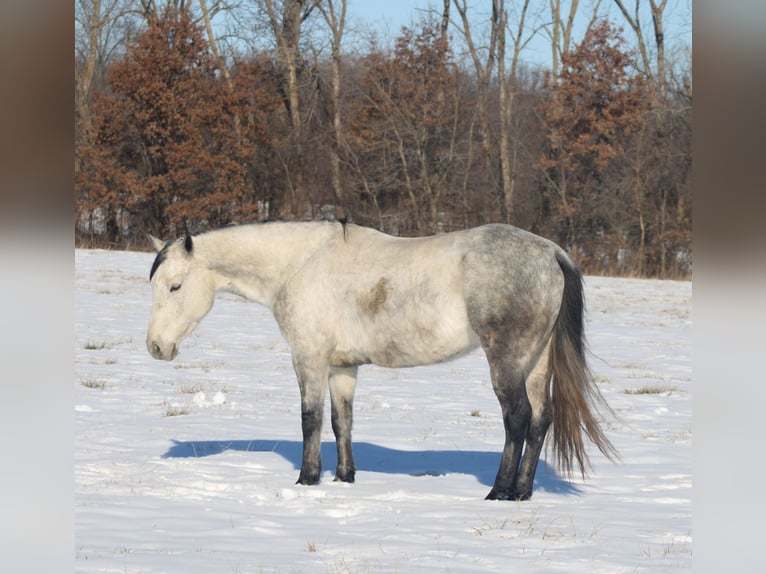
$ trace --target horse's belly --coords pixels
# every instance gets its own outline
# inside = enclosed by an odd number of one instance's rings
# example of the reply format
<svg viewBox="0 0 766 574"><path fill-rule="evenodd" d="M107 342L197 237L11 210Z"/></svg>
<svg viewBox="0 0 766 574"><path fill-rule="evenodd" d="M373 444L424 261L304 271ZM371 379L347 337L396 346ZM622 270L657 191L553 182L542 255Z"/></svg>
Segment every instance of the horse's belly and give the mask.
<svg viewBox="0 0 766 574"><path fill-rule="evenodd" d="M381 333L374 338L375 342L368 351L367 355L372 363L380 366L394 368L426 365L450 360L466 354L479 346L479 339L466 323L458 329L441 326L434 329L425 329L421 326L411 326L385 333Z"/></svg>

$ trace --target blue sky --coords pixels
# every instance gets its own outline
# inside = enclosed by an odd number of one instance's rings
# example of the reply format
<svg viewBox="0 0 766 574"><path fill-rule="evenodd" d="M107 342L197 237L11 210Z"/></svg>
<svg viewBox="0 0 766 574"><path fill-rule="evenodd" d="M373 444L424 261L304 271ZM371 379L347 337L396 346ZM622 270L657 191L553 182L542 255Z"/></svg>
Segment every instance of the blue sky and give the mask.
<svg viewBox="0 0 766 574"><path fill-rule="evenodd" d="M384 31L389 28L395 34L402 26L409 25L418 18L417 11L436 6L441 7L441 3L437 4L426 0L348 0L348 11L351 18L359 19Z"/></svg>
<svg viewBox="0 0 766 574"><path fill-rule="evenodd" d="M369 27L376 30L381 39L396 36L403 26L418 22L420 15L417 11L425 11L432 8L440 13L442 6L442 0L348 0L348 16L350 24L363 29ZM678 43L684 43L691 47L691 0L669 0L664 13L666 44L669 53ZM550 45L547 37L541 32L523 53L523 58L529 62L547 67L550 60ZM600 14L608 14L611 21L625 27L625 39L631 43L634 37L632 31L628 29L620 12L611 0L601 0ZM574 35L574 41L580 40L590 16L594 2L590 0L581 0L578 12L577 30ZM478 34L481 17L487 18L491 5L489 0L468 2L470 14L472 6L478 21L473 34ZM651 34L651 16L648 10L649 0L644 0L645 13L640 14L647 34ZM548 1L537 1L535 6L548 8ZM514 8L517 2L509 0L506 7L509 11ZM628 9L632 11L634 4L632 0L627 0ZM453 20L459 17L453 6L452 11ZM509 17L513 22L513 14Z"/></svg>

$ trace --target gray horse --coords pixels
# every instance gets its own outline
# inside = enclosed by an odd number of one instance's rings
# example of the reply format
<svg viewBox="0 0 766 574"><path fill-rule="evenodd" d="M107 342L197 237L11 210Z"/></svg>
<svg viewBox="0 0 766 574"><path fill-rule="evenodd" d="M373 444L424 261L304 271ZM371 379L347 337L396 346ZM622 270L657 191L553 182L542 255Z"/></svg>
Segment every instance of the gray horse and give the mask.
<svg viewBox="0 0 766 574"><path fill-rule="evenodd" d="M150 273L154 299L147 337L147 350L157 359L172 360L178 354L179 344L211 309L217 291L231 292L270 307L289 346L301 393L303 457L298 484L317 484L321 472L320 440L325 393L329 385L338 459L335 480L354 482L355 474L351 436L354 389L359 365L406 367L451 360L481 346L489 362L492 385L501 405L506 437L500 466L488 499L523 500L532 496L534 476L548 428L553 422L553 444L560 467L570 474L575 461L584 477L587 458L582 432L610 459L617 455L597 422L594 406L604 404L586 366L584 353L582 276L570 257L553 242L511 226L496 224L425 238L396 238L368 228L337 222L272 222L233 226L165 242L151 238L157 254Z"/></svg>

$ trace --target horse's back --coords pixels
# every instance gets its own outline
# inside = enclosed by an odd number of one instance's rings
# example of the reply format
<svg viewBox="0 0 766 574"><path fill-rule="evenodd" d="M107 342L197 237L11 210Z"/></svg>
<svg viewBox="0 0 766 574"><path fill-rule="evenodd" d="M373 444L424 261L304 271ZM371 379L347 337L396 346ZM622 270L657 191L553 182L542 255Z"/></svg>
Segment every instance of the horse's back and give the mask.
<svg viewBox="0 0 766 574"><path fill-rule="evenodd" d="M276 311L289 339L303 338L305 345L325 345L331 364L338 366L369 363L390 367L414 366L448 360L475 348L479 342L467 319L461 261L465 253L460 236L450 234L421 238L397 238L368 228L348 226L347 233L332 240L313 257L289 285L289 312L297 323L288 325L292 318Z"/></svg>
<svg viewBox="0 0 766 574"><path fill-rule="evenodd" d="M406 297L417 291L419 304L446 311L453 307L465 307L473 322L497 320L520 320L558 312L563 291L563 276L557 257L568 257L555 243L525 230L507 224L489 224L478 227L444 234L418 238L398 238L367 228L356 228L358 251L352 264L356 276L373 285L380 285L382 279L393 292L398 285L401 296Z"/></svg>

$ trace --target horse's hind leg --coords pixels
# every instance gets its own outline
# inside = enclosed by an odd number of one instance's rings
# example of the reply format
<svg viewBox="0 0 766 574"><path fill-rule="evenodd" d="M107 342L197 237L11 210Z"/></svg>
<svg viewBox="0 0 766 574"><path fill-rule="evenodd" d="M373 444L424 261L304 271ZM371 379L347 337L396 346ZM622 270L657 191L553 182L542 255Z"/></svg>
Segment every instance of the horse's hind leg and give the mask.
<svg viewBox="0 0 766 574"><path fill-rule="evenodd" d="M549 385L551 377L549 362L550 352L547 344L526 382L527 393L532 411L526 438L526 443L516 483L516 495L519 500L529 499L532 495L534 477L547 432L552 420L549 392Z"/></svg>
<svg viewBox="0 0 766 574"><path fill-rule="evenodd" d="M353 401L357 372L357 367L345 368L332 367L330 371L330 384L332 427L336 438L338 461L335 480L352 483L355 479L355 467L353 458L351 433L353 416Z"/></svg>
<svg viewBox="0 0 766 574"><path fill-rule="evenodd" d="M532 410L527 394L523 372L515 362L508 359L508 352L501 355L490 349L487 351L493 388L501 405L505 432L505 443L499 468L493 487L486 498L494 500L514 500L518 498L516 483L518 466L521 458L524 441L529 427Z"/></svg>

